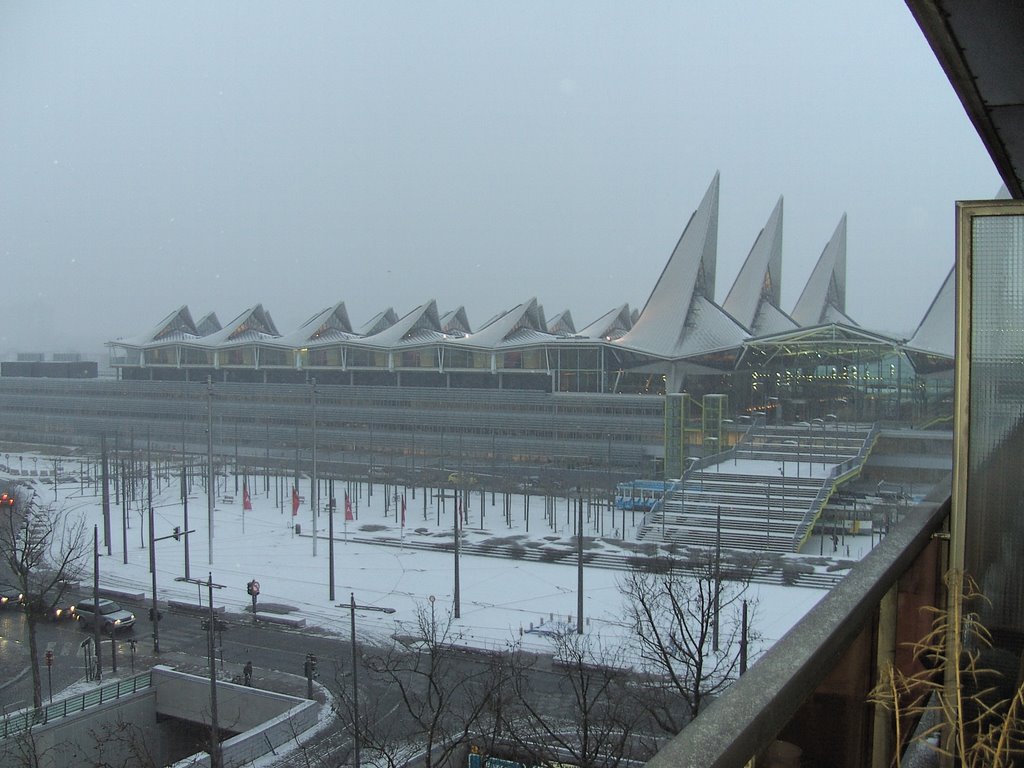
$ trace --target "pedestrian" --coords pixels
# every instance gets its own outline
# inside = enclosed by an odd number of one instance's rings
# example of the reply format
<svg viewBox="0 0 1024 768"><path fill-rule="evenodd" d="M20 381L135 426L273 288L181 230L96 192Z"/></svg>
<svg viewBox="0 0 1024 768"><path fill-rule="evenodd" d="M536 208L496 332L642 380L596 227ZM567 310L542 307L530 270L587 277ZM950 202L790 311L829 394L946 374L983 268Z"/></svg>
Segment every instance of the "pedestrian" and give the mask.
<svg viewBox="0 0 1024 768"><path fill-rule="evenodd" d="M251 687L252 683L253 666L251 660L245 664L243 671L244 679L244 684Z"/></svg>

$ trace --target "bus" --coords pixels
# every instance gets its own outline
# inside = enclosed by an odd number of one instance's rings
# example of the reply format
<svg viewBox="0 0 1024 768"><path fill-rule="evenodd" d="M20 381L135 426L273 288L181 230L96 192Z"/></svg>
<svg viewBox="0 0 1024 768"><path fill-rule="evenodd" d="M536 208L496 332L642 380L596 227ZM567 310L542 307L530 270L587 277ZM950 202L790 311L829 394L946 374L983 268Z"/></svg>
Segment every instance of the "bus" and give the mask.
<svg viewBox="0 0 1024 768"><path fill-rule="evenodd" d="M678 480L645 480L639 479L617 484L615 504L617 510L649 512L653 507Z"/></svg>

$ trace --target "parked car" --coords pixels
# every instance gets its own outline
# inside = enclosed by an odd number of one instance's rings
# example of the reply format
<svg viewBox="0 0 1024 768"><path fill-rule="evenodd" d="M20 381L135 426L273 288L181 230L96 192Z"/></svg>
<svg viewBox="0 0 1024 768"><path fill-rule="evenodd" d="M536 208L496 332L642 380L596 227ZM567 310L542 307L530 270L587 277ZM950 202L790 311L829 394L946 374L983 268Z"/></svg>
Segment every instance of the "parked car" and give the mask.
<svg viewBox="0 0 1024 768"><path fill-rule="evenodd" d="M23 595L16 587L4 583L0 585L0 608L6 608L20 605Z"/></svg>
<svg viewBox="0 0 1024 768"><path fill-rule="evenodd" d="M91 627L98 623L102 631L109 632L113 630L130 628L134 625L136 617L133 613L124 609L116 602L108 599L102 599L95 601L90 598L81 601L72 609L77 620L82 621L85 626Z"/></svg>

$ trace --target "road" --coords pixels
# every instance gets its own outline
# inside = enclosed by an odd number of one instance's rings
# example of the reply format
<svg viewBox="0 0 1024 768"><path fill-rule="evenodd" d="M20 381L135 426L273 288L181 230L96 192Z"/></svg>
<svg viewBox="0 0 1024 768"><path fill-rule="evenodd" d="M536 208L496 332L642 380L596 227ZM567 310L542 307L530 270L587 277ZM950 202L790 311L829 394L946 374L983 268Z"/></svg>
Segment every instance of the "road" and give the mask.
<svg viewBox="0 0 1024 768"><path fill-rule="evenodd" d="M248 660L254 666L253 685L261 688L261 678L272 670L302 677L307 654L317 655L319 681L336 695L351 688L351 648L348 638L329 637L306 628L296 629L264 623L254 626L247 615L220 616L227 629L216 634L216 663L224 675L234 678ZM203 673L207 666L207 634L198 615L164 609L159 631L161 655L153 654L152 630L147 604L119 601L139 617L133 634L119 634L115 640L120 678L130 674L133 662L138 671L169 661L176 666L184 657L193 668L188 671ZM48 670L55 698L67 687L86 679L86 659L83 644L90 644L92 635L77 622L40 623L38 637L44 702L49 698ZM24 613L17 609L0 610L0 700L6 713L31 705L32 688ZM551 666L550 659L539 658L529 670L530 684L541 708L553 717L564 716L572 707L565 685L564 672ZM398 691L359 665L360 701L377 715L397 725L404 717ZM315 748L317 755L340 763L348 759L351 743L349 731L340 726L322 735ZM455 662L467 677L492 661L483 652L458 652ZM103 639L102 678L111 678L112 640ZM47 670L43 657L46 649L53 650L54 664ZM305 753L295 759L306 760ZM299 681L297 696L303 687Z"/></svg>

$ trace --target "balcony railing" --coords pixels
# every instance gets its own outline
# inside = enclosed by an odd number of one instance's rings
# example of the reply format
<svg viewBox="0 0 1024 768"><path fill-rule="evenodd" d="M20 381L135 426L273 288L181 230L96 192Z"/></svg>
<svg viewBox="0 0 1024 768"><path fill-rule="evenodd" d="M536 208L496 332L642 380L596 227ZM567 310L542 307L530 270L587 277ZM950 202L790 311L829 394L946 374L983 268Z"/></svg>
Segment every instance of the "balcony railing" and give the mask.
<svg viewBox="0 0 1024 768"><path fill-rule="evenodd" d="M949 500L941 504L920 504L862 561L828 595L746 672L741 678L648 762L649 768L732 768L749 765L781 736L807 751L830 749L830 765L843 766L871 765L873 710L866 703L866 692L871 686L878 653L875 633L883 599L913 570L906 593L901 590L898 616L893 608L887 620L907 622L896 639L917 640L920 623L912 603L936 605L940 596L942 558L937 552L942 543L934 539L949 517ZM831 687L821 706L805 706L827 679ZM856 683L838 695L836 677L856 678ZM857 658L837 674L848 653Z"/></svg>

